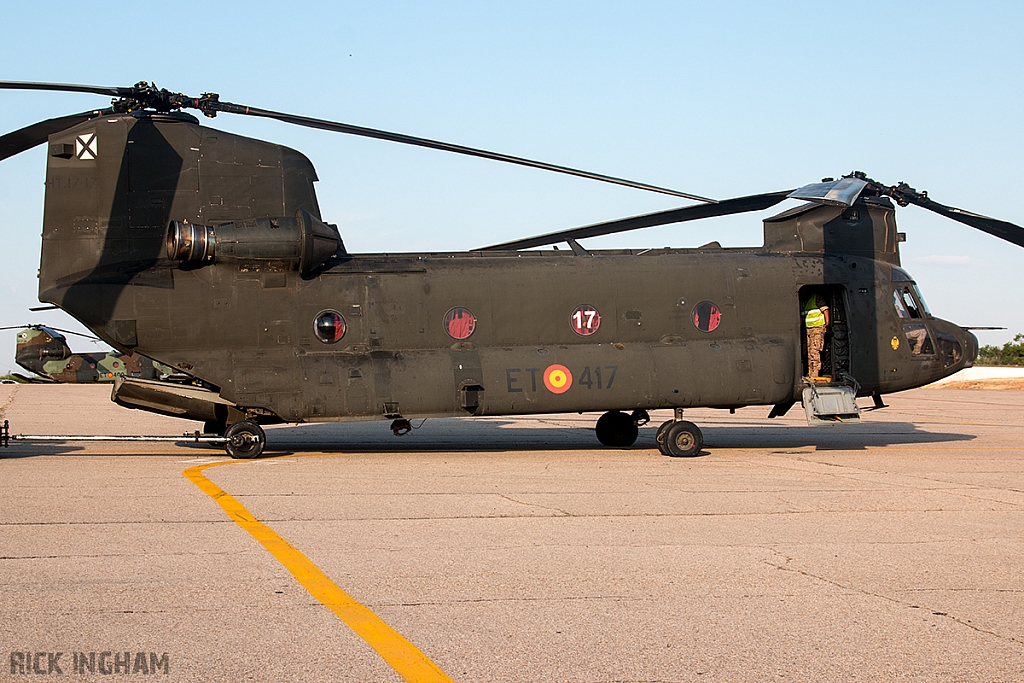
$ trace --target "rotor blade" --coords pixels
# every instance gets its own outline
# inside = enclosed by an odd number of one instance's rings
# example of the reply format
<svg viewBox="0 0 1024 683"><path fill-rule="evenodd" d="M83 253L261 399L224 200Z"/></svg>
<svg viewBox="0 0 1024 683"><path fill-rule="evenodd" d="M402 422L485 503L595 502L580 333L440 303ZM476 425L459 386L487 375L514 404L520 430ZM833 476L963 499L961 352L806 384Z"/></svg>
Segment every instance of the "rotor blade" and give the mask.
<svg viewBox="0 0 1024 683"><path fill-rule="evenodd" d="M572 239L587 238L644 228L712 217L760 210L768 208L782 202L793 190L740 197L720 201L714 204L696 205L605 222L484 247L473 251L521 250L558 243Z"/></svg>
<svg viewBox="0 0 1024 683"><path fill-rule="evenodd" d="M23 329L41 329L50 330L61 333L74 335L95 341L103 341L103 340L95 336L45 325L34 324L36 325L23 325L0 327L0 330Z"/></svg>
<svg viewBox="0 0 1024 683"><path fill-rule="evenodd" d="M70 334L94 341L102 342L103 340L95 336L55 327L44 325L40 325L36 327L41 327L47 329L66 334Z"/></svg>
<svg viewBox="0 0 1024 683"><path fill-rule="evenodd" d="M112 113L111 109L97 110L50 119L33 124L0 137L0 160L3 160L34 147L47 141L49 136L72 127L96 117Z"/></svg>
<svg viewBox="0 0 1024 683"><path fill-rule="evenodd" d="M943 216L970 226L1024 248L1024 228L1015 224L966 211L958 208L944 205L933 201L926 196L900 194L909 202Z"/></svg>
<svg viewBox="0 0 1024 683"><path fill-rule="evenodd" d="M218 95L207 93L198 99L157 88L143 81L130 88L70 84L0 81L0 89L40 90L90 93L123 98L114 104L118 111L130 111L142 107L152 107L162 112L183 107L198 109L211 118L220 112L262 117L302 126L407 144L536 168L649 191L715 204L713 199L625 179L444 142L342 123L284 113L220 101ZM11 144L12 151L5 156L0 156L0 160L28 148L27 142L19 139Z"/></svg>
<svg viewBox="0 0 1024 683"><path fill-rule="evenodd" d="M35 82L0 81L0 89L75 92L87 93L117 97L128 96L134 90L130 88L55 83Z"/></svg>
<svg viewBox="0 0 1024 683"><path fill-rule="evenodd" d="M201 102L199 107L204 113L208 110L269 118L302 126L407 144L541 169L590 179L714 204L715 200L670 189L586 171L439 141L342 123L278 112L209 99Z"/></svg>
<svg viewBox="0 0 1024 683"><path fill-rule="evenodd" d="M56 380L41 376L29 377L15 372L10 374L14 377L26 383L57 383Z"/></svg>

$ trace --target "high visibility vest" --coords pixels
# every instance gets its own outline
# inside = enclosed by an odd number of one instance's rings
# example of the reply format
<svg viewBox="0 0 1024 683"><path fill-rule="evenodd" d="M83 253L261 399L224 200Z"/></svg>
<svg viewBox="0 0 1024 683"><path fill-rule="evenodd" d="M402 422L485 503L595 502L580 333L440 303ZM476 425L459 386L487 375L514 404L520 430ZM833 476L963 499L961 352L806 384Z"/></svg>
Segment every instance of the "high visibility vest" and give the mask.
<svg viewBox="0 0 1024 683"><path fill-rule="evenodd" d="M801 311L804 317L804 321L805 327L810 328L823 327L826 323L825 313L817 306L817 296L812 295L808 300L804 302Z"/></svg>

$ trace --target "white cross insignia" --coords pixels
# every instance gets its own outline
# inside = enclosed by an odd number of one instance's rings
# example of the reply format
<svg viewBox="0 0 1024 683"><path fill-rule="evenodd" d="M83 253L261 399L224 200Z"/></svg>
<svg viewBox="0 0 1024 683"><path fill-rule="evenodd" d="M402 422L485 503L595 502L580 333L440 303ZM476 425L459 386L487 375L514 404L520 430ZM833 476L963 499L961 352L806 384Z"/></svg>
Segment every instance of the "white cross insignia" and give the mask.
<svg viewBox="0 0 1024 683"><path fill-rule="evenodd" d="M93 160L97 158L98 152L96 133L80 134L76 140L76 157L85 160Z"/></svg>

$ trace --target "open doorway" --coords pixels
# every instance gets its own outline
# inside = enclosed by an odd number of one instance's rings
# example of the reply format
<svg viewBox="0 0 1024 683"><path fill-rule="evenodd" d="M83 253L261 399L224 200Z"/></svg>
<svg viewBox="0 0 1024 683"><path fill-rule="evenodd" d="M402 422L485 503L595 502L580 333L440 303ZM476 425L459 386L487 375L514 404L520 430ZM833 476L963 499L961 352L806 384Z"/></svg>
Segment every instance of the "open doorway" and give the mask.
<svg viewBox="0 0 1024 683"><path fill-rule="evenodd" d="M806 377L817 377L821 381L841 382L844 375L851 375L849 328L845 302L845 288L841 285L807 285L799 289L799 312L802 334L801 345L802 375Z"/></svg>

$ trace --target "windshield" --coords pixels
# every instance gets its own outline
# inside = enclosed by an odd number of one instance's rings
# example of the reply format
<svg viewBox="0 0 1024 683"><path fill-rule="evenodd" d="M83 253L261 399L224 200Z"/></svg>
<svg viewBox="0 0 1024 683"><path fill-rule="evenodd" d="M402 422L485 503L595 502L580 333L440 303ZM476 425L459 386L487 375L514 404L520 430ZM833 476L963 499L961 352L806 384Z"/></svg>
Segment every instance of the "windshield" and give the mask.
<svg viewBox="0 0 1024 683"><path fill-rule="evenodd" d="M898 313L901 318L922 318L922 313L909 287L899 287L894 290L894 305Z"/></svg>
<svg viewBox="0 0 1024 683"><path fill-rule="evenodd" d="M927 316L931 316L932 315L928 306L917 284L912 282L912 287L922 309Z"/></svg>

